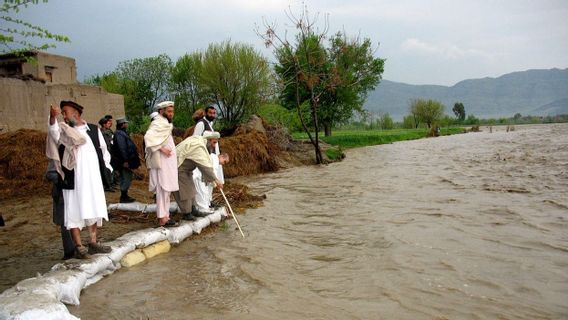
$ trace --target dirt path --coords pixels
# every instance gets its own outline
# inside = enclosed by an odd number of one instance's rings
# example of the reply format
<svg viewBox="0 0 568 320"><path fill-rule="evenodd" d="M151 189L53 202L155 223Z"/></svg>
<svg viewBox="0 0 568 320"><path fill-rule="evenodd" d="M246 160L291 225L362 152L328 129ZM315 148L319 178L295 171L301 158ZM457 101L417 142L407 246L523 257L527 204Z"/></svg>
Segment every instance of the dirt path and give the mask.
<svg viewBox="0 0 568 320"><path fill-rule="evenodd" d="M0 228L0 283L0 293L24 279L48 272L52 266L62 261L63 253L59 227L52 223L52 202L51 195L43 193L38 195L13 199L0 200L0 212L5 220L6 226ZM144 215L140 213L130 212L112 211L108 213L110 221L104 223L99 232L99 239L104 242L117 238L130 231L157 226L157 220L154 214ZM228 183L225 189L226 193L237 212L242 211L247 207L253 207L261 204L261 198L249 195L246 186ZM152 194L147 189L147 183L142 181L134 181L129 194L142 203L153 203ZM120 192L106 193L107 203L117 203ZM83 229L82 236L85 242L88 238L88 232Z"/></svg>

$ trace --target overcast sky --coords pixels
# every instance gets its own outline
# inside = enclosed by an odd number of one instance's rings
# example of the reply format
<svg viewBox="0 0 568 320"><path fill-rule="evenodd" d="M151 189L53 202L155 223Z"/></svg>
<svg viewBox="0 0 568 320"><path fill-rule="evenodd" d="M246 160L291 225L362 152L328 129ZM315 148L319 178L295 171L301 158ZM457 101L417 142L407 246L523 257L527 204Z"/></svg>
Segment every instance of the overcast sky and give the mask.
<svg viewBox="0 0 568 320"><path fill-rule="evenodd" d="M370 38L377 47L376 56L387 59L383 79L414 84L429 84L452 85L459 81L472 78L495 77L511 72L533 69L568 68L568 1L564 0L428 0L375 1L369 0L308 0L304 2L312 13L329 14L330 31L344 30L349 34ZM76 58L79 81L90 75L112 71L121 61L166 53L174 60L185 53L204 49L211 43L229 40L251 44L271 60L272 55L255 32L255 25L263 25L263 19L277 24L277 32L293 31L284 12L290 8L297 13L301 8L302 2L293 0L165 0L161 1L109 0L52 0L22 10L19 16L54 33L67 35L73 42L59 45L50 52Z"/></svg>

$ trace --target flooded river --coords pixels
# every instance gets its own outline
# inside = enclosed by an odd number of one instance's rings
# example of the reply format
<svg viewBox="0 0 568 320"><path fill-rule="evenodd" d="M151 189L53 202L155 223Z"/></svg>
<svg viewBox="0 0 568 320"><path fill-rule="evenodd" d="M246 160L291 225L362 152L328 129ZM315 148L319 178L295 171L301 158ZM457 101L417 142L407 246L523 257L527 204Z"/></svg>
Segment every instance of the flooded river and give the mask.
<svg viewBox="0 0 568 320"><path fill-rule="evenodd" d="M243 240L231 220L227 229L184 243L170 252L128 269L123 269L85 290L79 307L69 307L72 313L85 319L568 319L568 124L518 127L515 132L493 131L427 139L350 150L344 162L318 167L302 167L252 178L247 182L256 192L268 195L264 207L248 211L239 217L247 238Z"/></svg>

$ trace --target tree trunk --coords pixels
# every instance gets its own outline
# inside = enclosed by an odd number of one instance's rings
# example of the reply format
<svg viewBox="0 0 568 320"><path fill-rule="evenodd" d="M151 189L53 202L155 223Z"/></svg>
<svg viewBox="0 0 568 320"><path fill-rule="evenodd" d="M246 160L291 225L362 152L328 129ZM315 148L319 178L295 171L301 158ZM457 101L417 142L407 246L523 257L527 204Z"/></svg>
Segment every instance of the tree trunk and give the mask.
<svg viewBox="0 0 568 320"><path fill-rule="evenodd" d="M315 102L313 98L311 102L312 106L312 119L314 124L315 132L315 140L314 142L316 160L316 164L320 164L324 161L323 160L320 147L319 144L319 126L317 116L317 102Z"/></svg>
<svg viewBox="0 0 568 320"><path fill-rule="evenodd" d="M328 137L332 135L331 125L326 124L324 125L325 137Z"/></svg>

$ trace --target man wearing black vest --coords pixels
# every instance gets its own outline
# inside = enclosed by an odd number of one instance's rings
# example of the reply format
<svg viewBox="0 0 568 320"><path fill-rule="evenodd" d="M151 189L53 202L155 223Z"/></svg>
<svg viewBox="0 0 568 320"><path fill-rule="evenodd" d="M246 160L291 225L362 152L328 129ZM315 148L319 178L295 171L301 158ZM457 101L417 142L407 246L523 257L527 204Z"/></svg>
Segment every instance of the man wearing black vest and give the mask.
<svg viewBox="0 0 568 320"><path fill-rule="evenodd" d="M204 132L207 131L215 132L213 125L216 118L217 113L214 105L209 105L205 110L205 117L198 121L195 127L194 131L192 135L195 136L203 136ZM220 154L219 150L219 146L217 143L215 151L210 153Z"/></svg>
<svg viewBox="0 0 568 320"><path fill-rule="evenodd" d="M102 180L105 168L112 170L110 163L110 157L104 138L96 125L88 123L81 118L83 107L72 101L62 101L59 108L51 106L50 111L46 152L48 158L54 160L56 169L59 175L64 201L64 219L65 227L71 231L71 235L75 244L75 257L83 259L88 258L90 254L111 252L111 248L97 243L97 226L102 226L102 219L108 220L108 214ZM87 250L82 244L80 231L85 226L89 229L90 239ZM64 122L58 124L57 117L61 112Z"/></svg>

